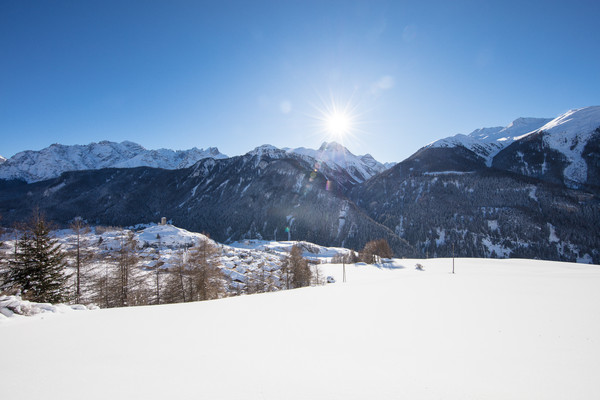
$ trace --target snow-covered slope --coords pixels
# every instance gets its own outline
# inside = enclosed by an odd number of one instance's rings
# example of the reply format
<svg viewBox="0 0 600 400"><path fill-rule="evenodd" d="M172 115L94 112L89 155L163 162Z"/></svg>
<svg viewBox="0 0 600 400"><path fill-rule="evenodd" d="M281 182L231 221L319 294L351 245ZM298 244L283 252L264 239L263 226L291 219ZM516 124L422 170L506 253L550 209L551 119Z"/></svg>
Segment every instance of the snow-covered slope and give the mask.
<svg viewBox="0 0 600 400"><path fill-rule="evenodd" d="M130 168L144 166L167 169L188 168L203 158L227 158L215 148L202 149L194 148L183 151L177 151L166 149L148 150L136 143L126 141L119 143L103 141L86 145L75 145L71 146L54 144L40 151L24 151L17 154L0 164L0 179L10 180L15 179L23 180L29 183L54 178L67 171L71 171L110 168Z"/></svg>
<svg viewBox="0 0 600 400"><path fill-rule="evenodd" d="M486 160L486 164L490 166L495 155L520 137L528 133L536 130L551 120L546 118L518 118L506 127L502 127L482 128L475 130L468 135L460 134L433 142L426 147L435 148L449 148L461 146L474 152Z"/></svg>
<svg viewBox="0 0 600 400"><path fill-rule="evenodd" d="M9 318L24 318L39 314L50 313L63 313L75 311L92 310L100 309L94 305L85 306L80 304L74 305L39 303L24 300L19 296L0 295L0 321Z"/></svg>
<svg viewBox="0 0 600 400"><path fill-rule="evenodd" d="M323 265L324 273L338 278L336 283L325 286L194 303L50 314L0 321L0 339L3 344L0 397L8 399L165 399L305 399L574 399L600 399L600 318L600 271L597 266L522 260L458 259L455 274L451 274L452 259L397 260L386 266L346 265L347 283L341 283L342 265ZM424 271L415 270L415 263L424 265Z"/></svg>
<svg viewBox="0 0 600 400"><path fill-rule="evenodd" d="M563 173L565 178L573 182L582 183L586 182L588 166L583 157L584 149L592 137L600 127L600 106L594 106L569 111L541 127L538 131L544 132L543 142L549 147L563 154L567 160L568 164Z"/></svg>
<svg viewBox="0 0 600 400"><path fill-rule="evenodd" d="M353 154L341 144L334 142L324 142L318 150L304 148L286 149L288 153L311 157L319 163L325 164L333 170L348 172L353 179L357 182L362 182L368 179L374 175L387 169L389 167L374 159L370 154L359 156ZM320 167L317 164L316 168Z"/></svg>
<svg viewBox="0 0 600 400"><path fill-rule="evenodd" d="M4 163L6 160L7 159L2 156L0 156L0 164Z"/></svg>

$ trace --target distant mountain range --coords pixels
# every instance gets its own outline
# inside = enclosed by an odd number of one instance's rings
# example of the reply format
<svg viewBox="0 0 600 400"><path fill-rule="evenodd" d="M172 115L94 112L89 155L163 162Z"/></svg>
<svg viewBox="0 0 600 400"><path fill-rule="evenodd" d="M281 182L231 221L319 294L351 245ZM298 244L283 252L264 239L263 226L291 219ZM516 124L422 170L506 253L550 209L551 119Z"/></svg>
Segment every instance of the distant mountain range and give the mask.
<svg viewBox="0 0 600 400"><path fill-rule="evenodd" d="M127 141L120 143L103 141L86 145L69 145L54 144L40 151L24 151L17 154L0 164L0 179L9 180L21 180L31 183L58 177L64 172L70 171L91 170L106 168L133 168L143 166L167 169L178 169L190 167L200 160L206 158L222 159L228 157L219 152L217 148L199 149L195 148L183 151L177 151L166 149L148 150L138 144Z"/></svg>
<svg viewBox="0 0 600 400"><path fill-rule="evenodd" d="M325 143L318 149L279 149L265 144L242 156L227 158L215 149L175 152L168 150L149 151L128 141L120 144L105 142L83 146L52 146L39 152L23 152L0 164L0 212L5 223L24 220L36 206L58 223L65 223L77 215L94 224L129 225L157 220L164 215L183 228L210 233L213 238L223 242L253 238L305 240L329 246L362 247L369 239L386 238L399 256L448 256L453 255L488 257L523 257L600 263L600 238L596 230L600 223L600 106L570 111L554 119L520 118L506 127L483 128L466 135L452 136L427 145L405 160L390 167L376 161L370 155L356 156L337 143Z"/></svg>
<svg viewBox="0 0 600 400"><path fill-rule="evenodd" d="M58 177L64 172L101 169L106 168L124 168L149 167L173 170L187 168L206 158L221 159L229 158L216 148L181 150L177 151L166 149L148 150L138 144L127 141L119 143L104 141L85 145L66 145L54 144L40 151L23 151L7 160L0 156L0 179L9 180L20 180L31 183ZM352 182L361 182L382 171L393 164L385 165L375 160L371 155L355 156L340 144L324 142L318 150L303 148L292 149L286 148L285 153L295 154L316 160L319 164L325 164L337 172L346 172ZM263 145L248 154L276 149L269 145Z"/></svg>

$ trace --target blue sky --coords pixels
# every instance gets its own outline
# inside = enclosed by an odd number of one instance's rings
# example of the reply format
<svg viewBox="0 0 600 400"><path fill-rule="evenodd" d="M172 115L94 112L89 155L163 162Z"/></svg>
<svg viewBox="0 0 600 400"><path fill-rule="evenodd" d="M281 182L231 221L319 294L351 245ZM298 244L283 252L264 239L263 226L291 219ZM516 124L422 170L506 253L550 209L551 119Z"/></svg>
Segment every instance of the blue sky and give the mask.
<svg viewBox="0 0 600 400"><path fill-rule="evenodd" d="M352 108L354 124L351 134L340 140L355 154L369 153L381 161L400 161L433 140L485 126L507 125L517 117L554 117L570 109L599 104L600 84L600 1L405 2L401 1L72 1L0 1L0 155L9 157L22 150L38 150L53 143L82 144L104 140L137 142L150 149L163 148L181 149L216 146L226 155L240 155L264 143L282 147L316 147L329 138L319 120L320 114L334 103Z"/></svg>

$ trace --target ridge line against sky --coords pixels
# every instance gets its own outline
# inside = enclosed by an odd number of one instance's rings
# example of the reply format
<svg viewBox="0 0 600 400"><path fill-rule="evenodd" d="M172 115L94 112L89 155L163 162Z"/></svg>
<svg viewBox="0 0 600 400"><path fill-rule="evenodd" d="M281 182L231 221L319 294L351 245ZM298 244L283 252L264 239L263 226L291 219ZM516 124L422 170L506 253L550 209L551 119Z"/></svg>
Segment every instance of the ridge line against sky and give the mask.
<svg viewBox="0 0 600 400"><path fill-rule="evenodd" d="M554 118L568 110L597 104L600 91L600 43L596 29L600 6L596 1L537 1L525 2L425 1L417 3L400 1L220 1L106 1L100 2L0 2L0 50L4 56L0 68L0 155L8 158L23 150L39 150L53 143L86 145L91 142L132 140L148 149L180 149L216 147L228 156L243 154L266 142L280 148L318 148L323 141L338 140L355 154L369 153L380 162L401 161L426 144L459 133L466 134L480 127L505 126L518 117ZM348 135L336 138L323 129L323 114L332 110L332 102L351 111L353 123Z"/></svg>

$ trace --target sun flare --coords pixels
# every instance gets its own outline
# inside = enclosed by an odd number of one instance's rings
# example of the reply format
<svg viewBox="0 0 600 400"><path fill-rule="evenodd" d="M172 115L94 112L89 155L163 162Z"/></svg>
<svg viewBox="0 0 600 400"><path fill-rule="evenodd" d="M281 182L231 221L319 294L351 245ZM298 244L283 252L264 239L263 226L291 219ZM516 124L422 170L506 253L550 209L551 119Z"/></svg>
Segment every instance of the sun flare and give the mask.
<svg viewBox="0 0 600 400"><path fill-rule="evenodd" d="M345 113L336 111L325 117L325 126L327 131L331 134L338 137L342 137L351 130L352 124L351 117Z"/></svg>
<svg viewBox="0 0 600 400"><path fill-rule="evenodd" d="M327 141L336 141L342 144L353 137L359 130L360 121L359 120L360 115L357 111L357 106L352 98L343 100L330 95L329 99L322 98L319 105L313 106L318 113L312 117L318 121L316 125L317 131L325 136L324 139Z"/></svg>

